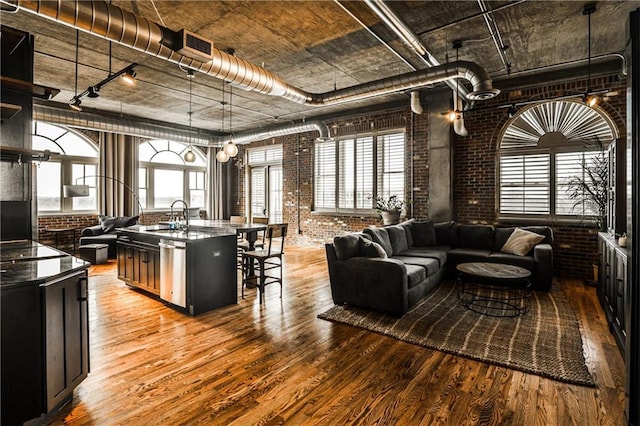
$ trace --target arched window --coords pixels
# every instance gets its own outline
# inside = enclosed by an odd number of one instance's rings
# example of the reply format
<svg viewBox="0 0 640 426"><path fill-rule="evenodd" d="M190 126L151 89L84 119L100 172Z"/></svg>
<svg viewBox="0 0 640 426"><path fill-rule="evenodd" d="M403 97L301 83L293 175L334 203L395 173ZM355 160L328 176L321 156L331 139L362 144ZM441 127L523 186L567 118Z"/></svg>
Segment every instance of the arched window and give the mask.
<svg viewBox="0 0 640 426"><path fill-rule="evenodd" d="M619 136L612 121L604 111L598 108L591 108L577 101L564 100L540 103L522 109L508 122L500 139L498 155L498 190L499 216L503 218L524 216L553 219L601 215L595 205L570 196L575 187L570 183L574 180L588 178L589 170L606 170L607 165L606 150L610 143Z"/></svg>
<svg viewBox="0 0 640 426"><path fill-rule="evenodd" d="M139 144L139 198L142 205L145 209L168 209L173 201L180 199L187 201L190 207L205 208L206 190L205 184L206 164L206 157L198 147L191 147L197 159L192 163L184 162L184 155L189 148L188 144L180 142L165 140L150 140Z"/></svg>
<svg viewBox="0 0 640 426"><path fill-rule="evenodd" d="M95 182L90 187L90 195L86 197L64 198L62 189L63 185L74 185L87 176L93 176L97 175L98 153L98 147L90 140L78 132L60 126L34 121L32 125L32 148L36 150L49 150L60 155L52 156L51 160L39 164L36 174L38 210L39 213L92 212L97 210L95 179L86 179L86 183Z"/></svg>

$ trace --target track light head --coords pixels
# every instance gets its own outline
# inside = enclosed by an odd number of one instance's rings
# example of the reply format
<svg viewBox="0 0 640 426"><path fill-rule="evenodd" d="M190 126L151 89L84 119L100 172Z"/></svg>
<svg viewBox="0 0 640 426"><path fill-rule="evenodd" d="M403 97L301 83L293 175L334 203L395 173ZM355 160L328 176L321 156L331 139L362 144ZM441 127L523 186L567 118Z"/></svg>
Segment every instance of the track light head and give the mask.
<svg viewBox="0 0 640 426"><path fill-rule="evenodd" d="M135 85L136 83L136 74L135 70L131 69L129 69L121 77L124 82L129 85Z"/></svg>
<svg viewBox="0 0 640 426"><path fill-rule="evenodd" d="M69 107L75 111L82 111L81 102L79 98L75 98L74 96L69 103Z"/></svg>
<svg viewBox="0 0 640 426"><path fill-rule="evenodd" d="M100 96L99 91L100 90L98 86L91 86L87 89L88 93L87 96L90 98L96 98Z"/></svg>

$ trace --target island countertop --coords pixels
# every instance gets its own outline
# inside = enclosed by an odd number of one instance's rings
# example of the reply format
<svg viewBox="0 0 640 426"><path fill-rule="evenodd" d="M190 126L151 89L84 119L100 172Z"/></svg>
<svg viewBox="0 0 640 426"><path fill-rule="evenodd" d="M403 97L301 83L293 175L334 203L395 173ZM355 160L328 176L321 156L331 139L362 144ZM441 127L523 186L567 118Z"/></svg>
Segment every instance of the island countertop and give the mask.
<svg viewBox="0 0 640 426"><path fill-rule="evenodd" d="M167 239L185 241L194 241L232 235L236 234L235 230L224 227L207 228L197 227L190 225L188 231L183 231L179 229L171 229L165 224L159 224L157 225L134 225L129 227L117 229L119 233L149 235Z"/></svg>
<svg viewBox="0 0 640 426"><path fill-rule="evenodd" d="M1 255L0 270L0 284L4 290L15 286L32 285L41 285L71 273L88 268L90 264L81 259L51 247L43 245L37 242L25 240L2 242L0 246Z"/></svg>

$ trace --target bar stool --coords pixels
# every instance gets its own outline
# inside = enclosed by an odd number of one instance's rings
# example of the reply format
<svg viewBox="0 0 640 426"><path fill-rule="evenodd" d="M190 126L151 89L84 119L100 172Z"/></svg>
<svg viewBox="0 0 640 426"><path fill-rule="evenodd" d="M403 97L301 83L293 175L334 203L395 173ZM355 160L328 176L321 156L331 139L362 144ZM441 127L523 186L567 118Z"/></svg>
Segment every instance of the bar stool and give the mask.
<svg viewBox="0 0 640 426"><path fill-rule="evenodd" d="M249 284L254 284L259 290L260 305L263 301L265 288L269 283L280 283L280 298L282 298L282 257L284 250L284 241L287 233L288 225L286 222L281 224L268 224L265 233L265 247L259 250L245 251L242 254L243 273L242 292L242 298L244 298L244 288ZM255 276L248 276L248 271L250 262L254 262L255 266ZM278 239L280 240L279 249L275 247L278 243L273 241ZM274 269L275 273L268 273Z"/></svg>

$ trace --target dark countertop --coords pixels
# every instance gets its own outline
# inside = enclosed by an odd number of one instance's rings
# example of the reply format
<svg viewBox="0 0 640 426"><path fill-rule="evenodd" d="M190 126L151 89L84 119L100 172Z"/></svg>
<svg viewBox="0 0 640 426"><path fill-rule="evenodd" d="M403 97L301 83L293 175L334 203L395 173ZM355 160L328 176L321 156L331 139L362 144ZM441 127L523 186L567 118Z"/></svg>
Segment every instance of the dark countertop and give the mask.
<svg viewBox="0 0 640 426"><path fill-rule="evenodd" d="M0 243L0 284L3 289L26 285L41 285L54 280L59 277L88 268L91 264L61 251L33 241L20 240Z"/></svg>
<svg viewBox="0 0 640 426"><path fill-rule="evenodd" d="M179 230L174 230L168 229L168 225L159 225L151 225L147 226L143 225L136 225L124 228L119 228L117 232L128 234L137 234L150 235L166 239L185 241L194 241L206 239L215 238L222 236L236 235L235 230L224 227L206 228L198 227L197 229L190 225L190 229L186 232Z"/></svg>

